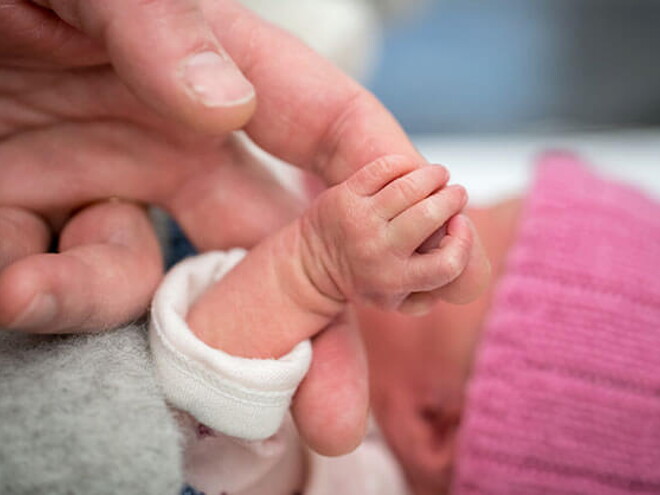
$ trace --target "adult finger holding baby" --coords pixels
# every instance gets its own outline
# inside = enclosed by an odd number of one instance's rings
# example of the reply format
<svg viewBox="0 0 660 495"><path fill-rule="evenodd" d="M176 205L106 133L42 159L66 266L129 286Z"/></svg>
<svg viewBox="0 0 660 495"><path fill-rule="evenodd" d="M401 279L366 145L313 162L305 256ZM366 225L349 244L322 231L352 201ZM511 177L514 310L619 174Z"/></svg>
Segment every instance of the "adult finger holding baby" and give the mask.
<svg viewBox="0 0 660 495"><path fill-rule="evenodd" d="M49 1L5 1L2 9L2 89L0 159L0 193L3 269L0 273L0 322L4 327L33 331L91 331L120 324L142 314L160 277L160 252L141 204L158 204L173 214L198 248L203 250L238 244L249 245L299 212L301 206L278 188L229 133L241 126L260 147L289 162L321 175L328 184L340 183L359 167L385 155L402 154L424 163L395 121L373 96L289 35L267 24L235 2L178 0L155 2ZM355 340L337 331L318 340L315 364L324 362L324 352L348 369L363 370ZM354 445L357 432L353 424L342 436L326 429L326 437L313 440L313 447L336 454ZM452 299L451 285L477 284L484 267L475 254L442 296ZM312 373L304 386L336 380L331 371ZM60 233L59 254L46 254L51 232ZM366 409L364 384L356 384L353 401ZM299 406L300 417L311 416L318 405Z"/></svg>

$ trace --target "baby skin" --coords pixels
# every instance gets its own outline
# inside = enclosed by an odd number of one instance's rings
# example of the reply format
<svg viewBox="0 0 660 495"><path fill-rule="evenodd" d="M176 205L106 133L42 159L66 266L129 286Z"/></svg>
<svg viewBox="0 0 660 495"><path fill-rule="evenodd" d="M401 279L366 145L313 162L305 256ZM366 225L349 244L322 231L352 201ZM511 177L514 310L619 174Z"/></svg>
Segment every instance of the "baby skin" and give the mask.
<svg viewBox="0 0 660 495"><path fill-rule="evenodd" d="M344 182L322 193L301 217L257 245L239 264L195 302L186 318L191 330L208 345L234 355L250 358L275 358L283 356L302 340L315 337L318 342L338 328L348 332L343 316L349 304L416 314L427 312L437 299L463 303L476 298L488 283L490 268L471 221L461 213L468 199L461 186L447 185L449 175L442 166L421 165L405 157L387 156L365 166ZM367 399L354 401L367 380L363 368L361 376L355 376L355 394L345 391L329 405L325 396L300 389L293 406L294 416L303 437L315 448L313 418L318 415L344 417L332 423L346 431L337 433L337 438L351 438L333 449L315 449L333 454L343 453L354 447L361 437L367 414ZM360 372L360 367L348 370L336 365L335 373ZM320 354L315 346L315 360ZM333 364L342 362L339 355Z"/></svg>
<svg viewBox="0 0 660 495"><path fill-rule="evenodd" d="M515 235L522 199L516 198L484 208L468 208L465 213L473 222L492 265L492 281L483 293L469 304L457 305L436 301L428 313L418 318L362 305L357 308L358 318L369 360L371 404L374 414L389 445L403 468L412 493L416 495L439 495L447 492L451 482L456 443L456 436L463 411L465 391L485 317L490 305L494 288Z"/></svg>

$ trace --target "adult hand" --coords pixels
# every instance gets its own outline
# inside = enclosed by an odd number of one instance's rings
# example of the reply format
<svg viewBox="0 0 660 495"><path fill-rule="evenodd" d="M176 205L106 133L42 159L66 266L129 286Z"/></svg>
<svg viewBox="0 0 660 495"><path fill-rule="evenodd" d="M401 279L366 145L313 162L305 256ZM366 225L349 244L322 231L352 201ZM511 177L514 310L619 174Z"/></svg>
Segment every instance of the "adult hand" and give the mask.
<svg viewBox="0 0 660 495"><path fill-rule="evenodd" d="M297 208L254 167L245 171L246 154L238 150L227 132L245 124L255 110L254 90L226 53L230 54L260 93L260 105L246 130L259 145L283 159L318 172L332 184L374 157L390 152L416 154L400 128L371 95L293 38L231 1L170 0L158 2L58 0L34 2L3 0L0 21L0 87L3 96L0 102L0 232L4 241L0 249L0 260L5 268L0 275L0 325L11 328L54 331L83 330L116 325L142 313L160 276L158 251L140 209L116 204L80 211L86 205L112 197L160 205L173 214L200 250L250 242L280 225ZM49 242L49 231L61 231L60 255L42 255ZM217 224L231 213L234 222ZM117 223L126 234L117 239Z"/></svg>
<svg viewBox="0 0 660 495"><path fill-rule="evenodd" d="M0 267L0 327L37 331L91 330L119 324L143 312L160 277L160 254L143 210L137 204L156 204L169 211L201 250L253 242L288 219L300 206L279 190L227 132L242 126L258 145L282 159L321 175L329 185L342 180L357 168L385 154L405 154L422 160L395 121L373 96L292 37L265 22L231 0L106 1L102 0L0 0ZM59 254L45 254L52 233L59 233ZM255 89L260 101L255 110Z"/></svg>

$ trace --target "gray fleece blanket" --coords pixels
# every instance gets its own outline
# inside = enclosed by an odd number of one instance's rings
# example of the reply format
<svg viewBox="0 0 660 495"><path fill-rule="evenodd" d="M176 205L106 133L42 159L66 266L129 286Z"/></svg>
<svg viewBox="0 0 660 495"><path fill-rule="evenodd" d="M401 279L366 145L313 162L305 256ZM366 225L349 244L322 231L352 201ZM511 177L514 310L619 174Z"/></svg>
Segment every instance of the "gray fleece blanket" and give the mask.
<svg viewBox="0 0 660 495"><path fill-rule="evenodd" d="M0 331L0 492L4 495L78 495L131 494L162 495L179 493L182 483L180 441L176 425L164 402L153 376L144 326L133 325L122 329L101 334L77 336L36 336Z"/></svg>

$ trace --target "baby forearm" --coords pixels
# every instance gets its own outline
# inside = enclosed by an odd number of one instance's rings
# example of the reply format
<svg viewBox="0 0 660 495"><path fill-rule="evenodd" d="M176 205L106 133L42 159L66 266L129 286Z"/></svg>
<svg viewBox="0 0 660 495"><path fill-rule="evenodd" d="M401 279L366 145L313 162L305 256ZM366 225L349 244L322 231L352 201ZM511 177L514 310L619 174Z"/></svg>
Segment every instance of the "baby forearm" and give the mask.
<svg viewBox="0 0 660 495"><path fill-rule="evenodd" d="M305 246L301 236L300 221L296 221L258 245L229 273L205 292L193 305L187 317L187 321L192 331L208 345L234 355L251 358L277 358L287 353L300 341L310 337L323 328L342 311L344 304L321 293L314 284L305 266Z"/></svg>

